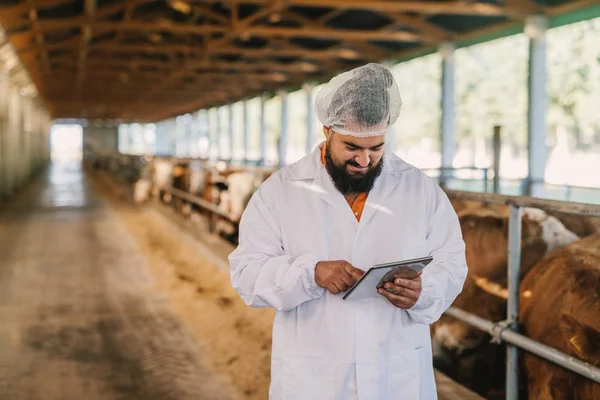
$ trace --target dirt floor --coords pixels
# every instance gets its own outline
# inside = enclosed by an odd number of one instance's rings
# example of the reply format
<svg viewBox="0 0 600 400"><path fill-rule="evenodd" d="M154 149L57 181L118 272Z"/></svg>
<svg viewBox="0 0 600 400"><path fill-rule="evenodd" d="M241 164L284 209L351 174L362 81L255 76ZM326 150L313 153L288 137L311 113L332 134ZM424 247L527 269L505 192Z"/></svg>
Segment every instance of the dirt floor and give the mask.
<svg viewBox="0 0 600 400"><path fill-rule="evenodd" d="M171 308L167 297L154 288L170 281L165 273L164 283L159 272L171 268L170 264L161 263L160 248L148 260L155 274L149 274L138 245L124 229L117 216L90 187L77 165L53 165L46 174L2 206L0 214L0 400L56 400L75 399L98 400L180 400L191 399L220 400L240 398L234 389L205 363L210 357ZM199 315L207 310L199 308Z"/></svg>
<svg viewBox="0 0 600 400"><path fill-rule="evenodd" d="M267 399L270 379L271 329L274 316L273 310L251 308L245 305L231 286L225 252L233 250L232 246L212 237L205 238L208 244L203 244L189 236L152 207L138 207L121 200L118 190L105 179L95 180L95 188L106 198L119 219L135 241L140 253L144 255L146 267L155 280L157 289L166 294L174 311L185 323L206 352L208 365L217 373L222 376L246 399ZM207 246L222 248L222 255L215 257L213 252L207 251ZM212 246L210 240L218 242Z"/></svg>

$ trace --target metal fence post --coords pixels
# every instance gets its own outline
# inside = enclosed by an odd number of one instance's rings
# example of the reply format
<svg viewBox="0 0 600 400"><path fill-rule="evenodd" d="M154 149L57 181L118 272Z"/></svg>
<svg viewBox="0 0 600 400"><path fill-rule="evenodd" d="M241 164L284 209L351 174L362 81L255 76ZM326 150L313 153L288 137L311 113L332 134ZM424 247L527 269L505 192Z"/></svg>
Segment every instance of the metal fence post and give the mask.
<svg viewBox="0 0 600 400"><path fill-rule="evenodd" d="M487 193L488 191L488 184L489 186L488 179L489 179L488 174L488 168L484 168L484 192Z"/></svg>
<svg viewBox="0 0 600 400"><path fill-rule="evenodd" d="M520 260L521 252L521 208L510 203L508 249L508 287L507 318L508 329L515 330L518 323L519 307ZM518 378L519 374L518 355L518 347L511 344L507 344L506 385L506 400L513 400L518 399Z"/></svg>
<svg viewBox="0 0 600 400"><path fill-rule="evenodd" d="M494 170L493 187L493 193L500 193L500 163L501 141L501 126L494 126L493 133L493 166Z"/></svg>

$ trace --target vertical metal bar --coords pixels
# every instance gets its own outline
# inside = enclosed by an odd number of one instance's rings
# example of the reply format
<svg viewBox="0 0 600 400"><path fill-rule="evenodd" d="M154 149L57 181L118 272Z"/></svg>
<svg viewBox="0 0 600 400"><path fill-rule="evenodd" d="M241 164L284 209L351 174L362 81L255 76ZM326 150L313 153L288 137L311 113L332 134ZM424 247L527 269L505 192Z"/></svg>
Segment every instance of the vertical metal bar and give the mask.
<svg viewBox="0 0 600 400"><path fill-rule="evenodd" d="M487 193L488 191L488 185L489 187L488 181L489 177L488 176L488 168L484 168L484 192Z"/></svg>
<svg viewBox="0 0 600 400"><path fill-rule="evenodd" d="M509 226L508 249L508 288L507 321L510 325L510 330L515 330L515 327L518 322L519 308L519 297L521 242L521 208L511 204L509 207ZM506 385L506 400L514 400L518 398L518 347L507 343Z"/></svg>
<svg viewBox="0 0 600 400"><path fill-rule="evenodd" d="M264 94L260 96L261 101L260 106L260 131L259 129L260 137L260 154L259 165L264 167L266 156L266 137L265 114L265 96Z"/></svg>
<svg viewBox="0 0 600 400"><path fill-rule="evenodd" d="M222 123L221 119L222 113L222 107L217 107L216 110L217 114L216 115L216 139L215 139L217 146L217 155L216 159L221 161L222 157Z"/></svg>
<svg viewBox="0 0 600 400"><path fill-rule="evenodd" d="M234 129L233 122L234 124L233 109L233 104L229 104L228 106L227 104L228 114L228 119L229 123L228 127L229 149L229 158L230 162L233 162L234 158L234 148L235 150L234 141Z"/></svg>
<svg viewBox="0 0 600 400"><path fill-rule="evenodd" d="M455 153L455 80L455 59L454 55L456 44L449 42L443 42L439 48L439 52L442 57L441 98L441 123L440 130L441 158L440 183L442 187L446 186L450 174L452 170L445 167L453 167L453 160Z"/></svg>
<svg viewBox="0 0 600 400"><path fill-rule="evenodd" d="M306 93L307 107L307 121L306 119L307 126L306 149L306 154L310 154L314 146L313 141L314 132L313 134L314 109L314 105L313 86L310 84L306 84L304 89Z"/></svg>
<svg viewBox="0 0 600 400"><path fill-rule="evenodd" d="M493 165L494 169L493 192L495 193L499 193L500 171L500 162L501 140L501 126L494 126L493 131Z"/></svg>
<svg viewBox="0 0 600 400"><path fill-rule="evenodd" d="M527 18L524 31L529 38L528 98L528 182L526 194L532 196L539 197L545 192L540 184L544 183L547 156L546 135L546 116L548 99L547 90L547 57L546 34L548 27L548 18L542 15L532 15Z"/></svg>
<svg viewBox="0 0 600 400"><path fill-rule="evenodd" d="M278 153L279 154L278 158L279 168L285 167L286 163L287 154L288 128L288 100L287 93L283 91L279 92L279 96L281 100L281 123L279 140Z"/></svg>
<svg viewBox="0 0 600 400"><path fill-rule="evenodd" d="M249 135L248 123L248 119L247 100L244 100L243 103L243 156L243 161L244 159L243 165L246 165L248 157Z"/></svg>
<svg viewBox="0 0 600 400"><path fill-rule="evenodd" d="M210 115L211 111L209 109L205 110L206 131L207 143L207 148L206 159L209 160L211 159L212 145L213 147L212 132L213 126L211 126L211 120Z"/></svg>

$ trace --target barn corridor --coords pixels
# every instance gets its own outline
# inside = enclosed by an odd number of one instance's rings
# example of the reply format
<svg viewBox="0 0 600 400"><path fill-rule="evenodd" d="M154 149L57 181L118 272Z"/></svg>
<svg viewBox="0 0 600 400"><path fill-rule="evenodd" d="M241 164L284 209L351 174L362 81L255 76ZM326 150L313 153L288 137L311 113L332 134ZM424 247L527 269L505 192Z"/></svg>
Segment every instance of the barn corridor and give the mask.
<svg viewBox="0 0 600 400"><path fill-rule="evenodd" d="M92 188L78 163L54 164L3 207L0 222L0 399L189 399L225 399L234 398L227 386L206 367L202 349L170 310L166 299L154 290L152 278L147 274L141 254L110 208Z"/></svg>
<svg viewBox="0 0 600 400"><path fill-rule="evenodd" d="M47 171L4 205L0 220L0 400L127 399L161 400L182 399L265 399L268 393L272 312L266 309L249 309L236 296L229 284L227 271L223 269L225 246L219 250L219 244L211 241L203 244L182 240L170 227L170 218L155 218L152 209L139 210L111 193L103 184L86 175L78 162L51 164ZM444 400L481 398L436 371L438 397ZM193 249L200 245L200 254Z"/></svg>

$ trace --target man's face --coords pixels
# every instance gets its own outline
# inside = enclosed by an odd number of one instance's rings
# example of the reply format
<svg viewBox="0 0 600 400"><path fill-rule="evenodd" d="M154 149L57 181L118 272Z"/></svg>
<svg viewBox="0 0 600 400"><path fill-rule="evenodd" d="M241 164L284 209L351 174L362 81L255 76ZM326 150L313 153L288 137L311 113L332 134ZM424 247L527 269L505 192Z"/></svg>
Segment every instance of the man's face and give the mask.
<svg viewBox="0 0 600 400"><path fill-rule="evenodd" d="M385 135L360 138L335 133L330 129L324 127L324 132L327 139L326 164L327 169L337 189L343 194L366 192L370 191L383 166L383 156L385 140Z"/></svg>

